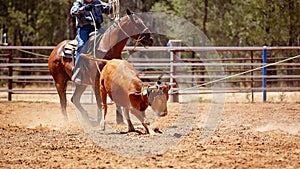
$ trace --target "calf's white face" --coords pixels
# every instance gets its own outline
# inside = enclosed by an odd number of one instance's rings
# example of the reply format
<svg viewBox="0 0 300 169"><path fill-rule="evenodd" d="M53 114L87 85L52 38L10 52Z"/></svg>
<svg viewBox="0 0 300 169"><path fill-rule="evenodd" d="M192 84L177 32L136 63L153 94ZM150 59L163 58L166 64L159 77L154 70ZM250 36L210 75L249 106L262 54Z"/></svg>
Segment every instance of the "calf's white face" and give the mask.
<svg viewBox="0 0 300 169"><path fill-rule="evenodd" d="M162 116L166 116L168 112L167 107L167 102L169 97L168 93L169 89L169 86L165 85L158 85L157 84L156 89L149 89L148 94L149 104L154 112L159 116L162 117Z"/></svg>

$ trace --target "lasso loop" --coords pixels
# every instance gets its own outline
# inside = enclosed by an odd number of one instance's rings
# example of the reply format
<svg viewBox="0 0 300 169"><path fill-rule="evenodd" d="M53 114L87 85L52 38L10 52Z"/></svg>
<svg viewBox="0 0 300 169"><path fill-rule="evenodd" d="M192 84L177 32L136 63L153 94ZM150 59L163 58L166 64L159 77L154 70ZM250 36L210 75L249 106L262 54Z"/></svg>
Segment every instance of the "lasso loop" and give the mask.
<svg viewBox="0 0 300 169"><path fill-rule="evenodd" d="M113 20L118 20L119 18L120 4L119 0L109 0L109 4L111 4L113 9L112 11L112 15L114 15L110 18Z"/></svg>
<svg viewBox="0 0 300 169"><path fill-rule="evenodd" d="M119 0L109 0L109 2L112 6L113 10L112 11L113 17L110 19L114 20L118 20L119 18ZM95 35L94 39L93 52L94 50L93 54L93 57L96 58L96 44L97 30L95 20L93 15L91 11L90 14L92 17L94 28L94 37ZM101 71L97 62L95 62L98 72L101 73Z"/></svg>

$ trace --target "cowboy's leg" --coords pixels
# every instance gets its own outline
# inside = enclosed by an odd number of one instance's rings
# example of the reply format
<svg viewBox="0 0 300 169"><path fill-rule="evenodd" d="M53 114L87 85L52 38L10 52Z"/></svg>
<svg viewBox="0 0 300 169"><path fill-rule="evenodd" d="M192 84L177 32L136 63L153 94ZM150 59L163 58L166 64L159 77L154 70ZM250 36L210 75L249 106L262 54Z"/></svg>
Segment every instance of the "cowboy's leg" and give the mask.
<svg viewBox="0 0 300 169"><path fill-rule="evenodd" d="M91 27L90 25L86 25L88 26L79 27L77 31L78 37L78 47L75 61L75 65L76 65L80 57L80 53L83 51L81 51L84 46L88 40L89 39L89 35L92 30L91 31Z"/></svg>
<svg viewBox="0 0 300 169"><path fill-rule="evenodd" d="M77 81L81 81L81 79L79 75L78 77L80 65L80 54L85 44L88 40L90 31L91 31L90 26L82 26L84 27L79 27L77 28L78 42L78 47L75 59L75 66L73 70L73 75L72 79L73 81L75 80L76 82L75 78L76 78L80 79Z"/></svg>

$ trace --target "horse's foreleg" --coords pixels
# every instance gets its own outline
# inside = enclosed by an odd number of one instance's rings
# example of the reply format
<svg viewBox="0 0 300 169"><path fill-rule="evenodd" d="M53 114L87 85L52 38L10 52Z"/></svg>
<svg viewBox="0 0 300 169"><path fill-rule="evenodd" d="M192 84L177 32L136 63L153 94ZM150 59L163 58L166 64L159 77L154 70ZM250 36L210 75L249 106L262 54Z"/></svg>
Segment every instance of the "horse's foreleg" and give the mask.
<svg viewBox="0 0 300 169"><path fill-rule="evenodd" d="M59 95L61 108L62 114L63 114L66 121L68 121L68 117L66 109L67 103L66 94L66 90L67 82L63 82L65 83L55 83L55 85Z"/></svg>
<svg viewBox="0 0 300 169"><path fill-rule="evenodd" d="M80 99L83 93L87 87L88 86L82 85L78 85L76 84L75 90L71 99L72 102L75 106L81 113L84 119L85 118L87 120L89 119L88 116L87 112L82 106L80 102Z"/></svg>

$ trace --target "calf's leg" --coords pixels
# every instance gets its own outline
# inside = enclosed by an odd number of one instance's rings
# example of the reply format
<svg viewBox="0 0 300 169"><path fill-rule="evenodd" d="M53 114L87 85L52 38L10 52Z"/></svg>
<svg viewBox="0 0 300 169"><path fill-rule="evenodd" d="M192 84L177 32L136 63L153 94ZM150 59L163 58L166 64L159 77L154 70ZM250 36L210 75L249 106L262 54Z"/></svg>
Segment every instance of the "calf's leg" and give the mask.
<svg viewBox="0 0 300 169"><path fill-rule="evenodd" d="M107 93L104 87L105 86L100 85L100 94L102 101L102 111L101 115L102 115L100 123L100 129L104 131L105 129L105 117L107 113Z"/></svg>
<svg viewBox="0 0 300 169"><path fill-rule="evenodd" d="M95 82L93 88L94 91L97 104L97 123L100 123L101 120L102 104L101 105L102 102L100 94L100 80L99 82L100 76L100 72L99 74L98 70L95 78Z"/></svg>
<svg viewBox="0 0 300 169"><path fill-rule="evenodd" d="M127 121L128 125L128 132L134 132L135 131L134 126L133 126L129 116L129 109L128 108L124 108L124 115Z"/></svg>
<svg viewBox="0 0 300 169"><path fill-rule="evenodd" d="M131 113L137 117L137 119L141 122L145 129L147 134L150 134L149 129L148 127L149 123L145 116L145 112L143 111L139 111L133 108L131 109Z"/></svg>

